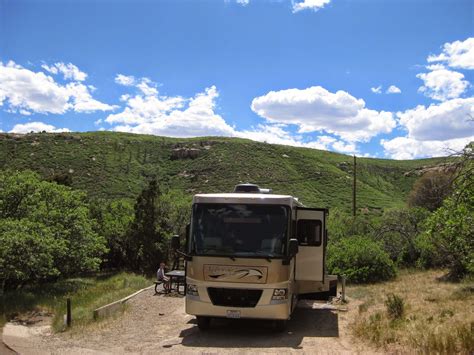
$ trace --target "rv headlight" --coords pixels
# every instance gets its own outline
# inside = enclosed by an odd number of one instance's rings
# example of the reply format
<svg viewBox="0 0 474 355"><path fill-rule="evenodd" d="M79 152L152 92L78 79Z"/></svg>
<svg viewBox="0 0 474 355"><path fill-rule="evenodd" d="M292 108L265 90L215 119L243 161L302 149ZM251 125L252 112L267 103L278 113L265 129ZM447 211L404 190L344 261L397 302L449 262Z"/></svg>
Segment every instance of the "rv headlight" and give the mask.
<svg viewBox="0 0 474 355"><path fill-rule="evenodd" d="M283 300L287 299L288 295L288 291L285 287L285 289L274 289L273 296L272 295L272 300Z"/></svg>
<svg viewBox="0 0 474 355"><path fill-rule="evenodd" d="M193 284L187 284L187 294L194 296L198 296L199 295L197 286Z"/></svg>

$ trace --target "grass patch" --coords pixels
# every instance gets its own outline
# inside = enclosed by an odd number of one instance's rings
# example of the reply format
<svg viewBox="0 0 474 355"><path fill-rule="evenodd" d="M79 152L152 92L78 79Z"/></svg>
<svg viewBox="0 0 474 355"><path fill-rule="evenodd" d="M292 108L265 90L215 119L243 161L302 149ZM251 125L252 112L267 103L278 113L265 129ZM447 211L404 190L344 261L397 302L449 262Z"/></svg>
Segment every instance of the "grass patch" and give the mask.
<svg viewBox="0 0 474 355"><path fill-rule="evenodd" d="M58 331L63 329L63 316L66 312L66 298L71 297L73 326L83 326L93 321L93 310L99 307L124 297L140 289L150 285L151 281L142 276L129 273L120 273L113 275L100 275L93 277L85 277L62 280L51 284L47 284L37 287L8 292L0 297L0 326L17 315L27 312L44 310L53 313L53 330Z"/></svg>
<svg viewBox="0 0 474 355"><path fill-rule="evenodd" d="M474 352L474 314L470 309L474 301L473 281L456 284L444 282L437 280L444 271L433 271L413 272L402 272L396 280L382 284L370 285L362 287L348 287L348 294L350 298L354 292L359 302L359 315L351 325L352 333L358 337L390 352L405 352L410 349L424 353L463 353L468 354ZM394 295L404 295L402 298Z"/></svg>

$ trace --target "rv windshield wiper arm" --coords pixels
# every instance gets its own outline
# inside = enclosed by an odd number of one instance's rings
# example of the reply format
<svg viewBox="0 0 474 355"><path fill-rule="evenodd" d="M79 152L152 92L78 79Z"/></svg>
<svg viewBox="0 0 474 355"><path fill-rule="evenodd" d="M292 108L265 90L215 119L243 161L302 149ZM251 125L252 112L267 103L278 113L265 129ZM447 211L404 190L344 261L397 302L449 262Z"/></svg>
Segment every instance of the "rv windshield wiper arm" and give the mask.
<svg viewBox="0 0 474 355"><path fill-rule="evenodd" d="M208 252L212 250L213 251L220 252L220 250L215 248L208 248L201 251L204 252ZM218 256L224 256L228 257L233 261L235 261L235 256L231 255L227 255L223 254L224 255L215 255ZM213 255L207 255L210 256L215 256Z"/></svg>
<svg viewBox="0 0 474 355"><path fill-rule="evenodd" d="M262 251L258 250L239 250L239 252L253 253L257 255L261 255L264 254L263 256L270 264L271 262L271 257Z"/></svg>

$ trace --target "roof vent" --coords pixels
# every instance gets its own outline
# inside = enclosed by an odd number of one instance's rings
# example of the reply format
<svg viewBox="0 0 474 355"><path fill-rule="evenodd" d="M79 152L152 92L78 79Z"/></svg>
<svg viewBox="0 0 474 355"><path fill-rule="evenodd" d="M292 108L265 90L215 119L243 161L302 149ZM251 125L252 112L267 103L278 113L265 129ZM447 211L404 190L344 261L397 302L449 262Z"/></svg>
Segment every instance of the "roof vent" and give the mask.
<svg viewBox="0 0 474 355"><path fill-rule="evenodd" d="M272 193L272 189L267 189L259 188L259 186L255 184L245 183L247 184L239 184L235 186L234 191L236 193L261 193L268 194Z"/></svg>

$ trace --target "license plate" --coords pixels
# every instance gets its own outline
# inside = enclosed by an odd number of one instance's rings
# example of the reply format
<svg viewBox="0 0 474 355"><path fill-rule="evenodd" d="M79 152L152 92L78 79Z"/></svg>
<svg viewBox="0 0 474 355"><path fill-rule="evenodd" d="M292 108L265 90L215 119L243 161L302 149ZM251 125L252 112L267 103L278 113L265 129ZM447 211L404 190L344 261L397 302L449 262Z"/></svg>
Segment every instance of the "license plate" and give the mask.
<svg viewBox="0 0 474 355"><path fill-rule="evenodd" d="M232 318L236 319L241 317L241 312L238 310L227 310L227 318Z"/></svg>

